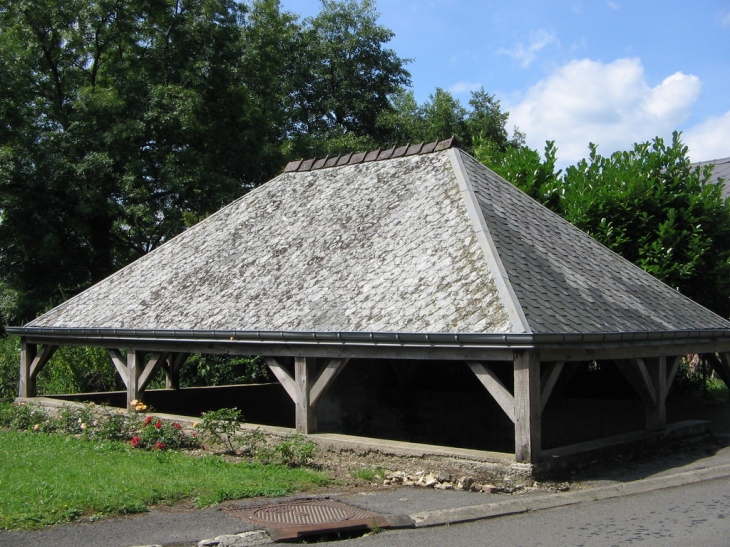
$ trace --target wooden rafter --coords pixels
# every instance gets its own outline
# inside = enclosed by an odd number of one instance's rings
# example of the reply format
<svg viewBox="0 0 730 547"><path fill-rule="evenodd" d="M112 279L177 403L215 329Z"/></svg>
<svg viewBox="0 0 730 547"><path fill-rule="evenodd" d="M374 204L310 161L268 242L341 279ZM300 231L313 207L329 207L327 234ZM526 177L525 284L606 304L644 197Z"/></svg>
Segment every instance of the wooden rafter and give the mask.
<svg viewBox="0 0 730 547"><path fill-rule="evenodd" d="M515 402L514 397L502 383L492 369L483 363L470 361L466 363L499 405L511 421L515 423Z"/></svg>
<svg viewBox="0 0 730 547"><path fill-rule="evenodd" d="M653 405L657 405L658 397L657 392L647 369L644 359L624 359L615 361L615 362L620 371L636 392L646 404Z"/></svg>
<svg viewBox="0 0 730 547"><path fill-rule="evenodd" d="M118 349L108 348L107 350L110 356L111 360L120 376L125 386L129 388L129 377L127 368L126 359L121 353Z"/></svg>
<svg viewBox="0 0 730 547"><path fill-rule="evenodd" d="M151 380L167 358L168 354L169 353L163 352L161 353L154 354L148 361L140 375L138 382L138 389L140 392L145 390Z"/></svg>
<svg viewBox="0 0 730 547"><path fill-rule="evenodd" d="M37 352L30 365L30 377L35 379L40 371L50 359L58 348L60 346L52 345L42 345Z"/></svg>
<svg viewBox="0 0 730 547"><path fill-rule="evenodd" d="M557 361L548 364L545 371L541 377L541 410L544 411L545 407L561 373L564 367L565 361Z"/></svg>

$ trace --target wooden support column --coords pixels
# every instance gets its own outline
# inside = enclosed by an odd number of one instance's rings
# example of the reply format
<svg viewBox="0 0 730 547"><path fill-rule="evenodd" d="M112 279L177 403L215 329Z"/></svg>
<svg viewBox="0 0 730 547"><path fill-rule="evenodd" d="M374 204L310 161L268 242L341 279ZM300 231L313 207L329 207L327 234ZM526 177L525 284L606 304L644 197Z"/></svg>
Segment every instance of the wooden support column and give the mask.
<svg viewBox="0 0 730 547"><path fill-rule="evenodd" d="M127 385L127 408L133 408L132 401L137 401L141 400L143 390L140 384L140 377L144 369L144 353L140 351L132 349L127 349L126 363Z"/></svg>
<svg viewBox="0 0 730 547"><path fill-rule="evenodd" d="M667 358L662 356L657 358L620 360L615 361L619 369L630 384L644 402L645 406L646 426L647 431L663 431L666 427L666 399L678 367L680 358L676 357L672 359L669 367L667 367Z"/></svg>
<svg viewBox="0 0 730 547"><path fill-rule="evenodd" d="M296 430L301 433L313 433L317 430L316 414L314 405L310 404L310 391L314 383L314 379L316 374L316 362L315 358L300 357L295 357L295 380L298 396L295 402L296 406Z"/></svg>
<svg viewBox="0 0 730 547"><path fill-rule="evenodd" d="M540 364L538 353L532 349L523 351L516 351L514 355L514 389L515 411L515 457L517 462L524 463L536 463L540 460L541 452L541 391Z"/></svg>
<svg viewBox="0 0 730 547"><path fill-rule="evenodd" d="M166 381L165 385L166 389L179 390L180 386L180 370L189 356L189 353L170 353L162 365L165 373Z"/></svg>
<svg viewBox="0 0 730 547"><path fill-rule="evenodd" d="M28 344L23 338L21 341L19 395L22 397L34 397L37 393L37 385L36 381L39 373L58 348L58 346L50 345L44 345L39 348L34 344Z"/></svg>
<svg viewBox="0 0 730 547"><path fill-rule="evenodd" d="M316 416L316 405L326 390L347 364L350 359L330 359L323 366L321 372L317 375L316 358L295 357L294 372L293 378L280 359L272 358L265 358L266 363L295 403L296 411L296 430L301 433L314 433L317 427Z"/></svg>
<svg viewBox="0 0 730 547"><path fill-rule="evenodd" d="M31 376L31 366L36 354L37 349L35 344L28 344L25 339L21 337L20 357L19 397L35 397L37 392L36 383Z"/></svg>

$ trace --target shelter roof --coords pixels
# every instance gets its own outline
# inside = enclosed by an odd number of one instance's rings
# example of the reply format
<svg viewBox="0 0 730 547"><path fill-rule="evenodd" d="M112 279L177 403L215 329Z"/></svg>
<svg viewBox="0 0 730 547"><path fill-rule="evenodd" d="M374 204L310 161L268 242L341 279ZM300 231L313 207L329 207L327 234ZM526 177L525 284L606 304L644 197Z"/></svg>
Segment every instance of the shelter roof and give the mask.
<svg viewBox="0 0 730 547"><path fill-rule="evenodd" d="M671 339L704 336L729 338L730 323L690 300L606 248L535 201L448 141L290 163L283 173L153 251L22 328L9 328L12 333L111 335L126 332L155 338L183 332L189 336L225 336L264 339L302 338L343 340L349 337L365 344L377 339L439 339L493 341L582 340Z"/></svg>

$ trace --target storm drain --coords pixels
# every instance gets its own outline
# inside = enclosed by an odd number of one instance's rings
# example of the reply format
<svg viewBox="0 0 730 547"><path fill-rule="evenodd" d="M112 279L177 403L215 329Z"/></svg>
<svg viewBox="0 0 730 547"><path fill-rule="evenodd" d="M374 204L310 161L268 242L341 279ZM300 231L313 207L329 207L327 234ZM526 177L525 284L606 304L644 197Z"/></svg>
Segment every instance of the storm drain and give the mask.
<svg viewBox="0 0 730 547"><path fill-rule="evenodd" d="M274 541L287 540L305 536L329 533L392 527L391 519L385 516L329 499L304 499L257 506L229 506L224 509L225 512L266 528Z"/></svg>

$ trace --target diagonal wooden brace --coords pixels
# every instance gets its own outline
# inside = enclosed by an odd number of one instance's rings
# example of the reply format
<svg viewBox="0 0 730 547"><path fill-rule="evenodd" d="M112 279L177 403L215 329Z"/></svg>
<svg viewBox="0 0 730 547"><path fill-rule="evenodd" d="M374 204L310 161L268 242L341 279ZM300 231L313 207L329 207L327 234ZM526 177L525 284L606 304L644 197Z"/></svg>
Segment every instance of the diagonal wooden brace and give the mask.
<svg viewBox="0 0 730 547"><path fill-rule="evenodd" d="M499 405L511 421L515 424L515 402L514 397L502 383L492 369L488 366L479 362L466 362L473 372Z"/></svg>
<svg viewBox="0 0 730 547"><path fill-rule="evenodd" d="M541 375L541 411L544 411L545 407L561 373L564 367L565 361L557 361L547 365L545 372Z"/></svg>

